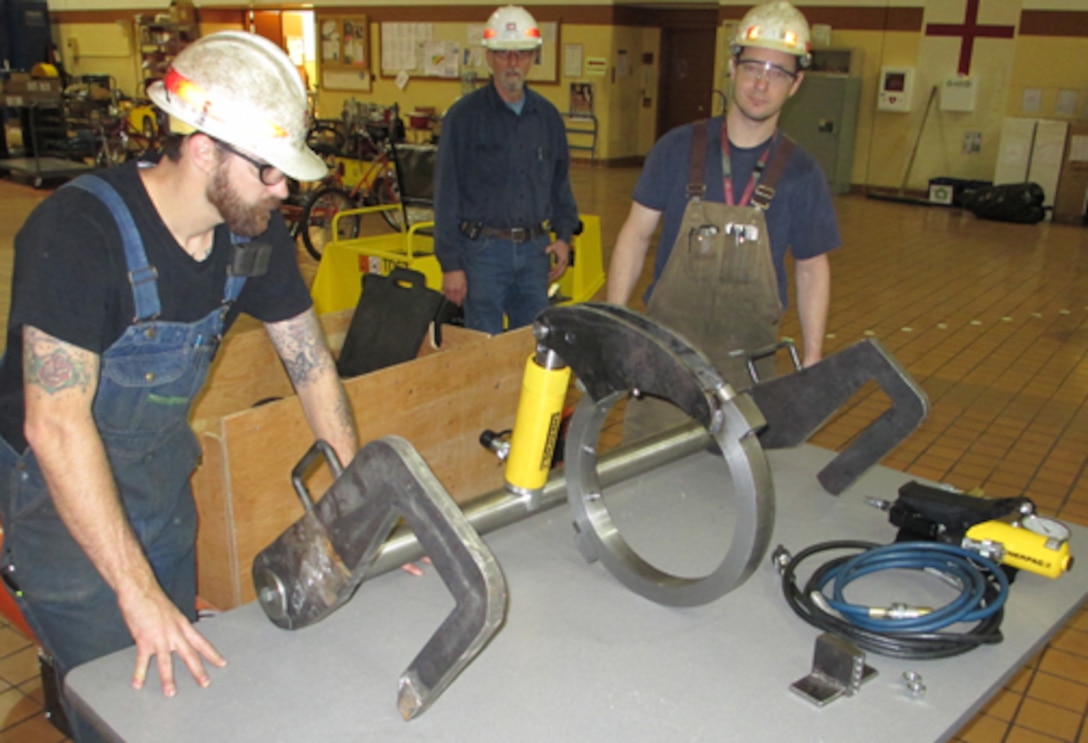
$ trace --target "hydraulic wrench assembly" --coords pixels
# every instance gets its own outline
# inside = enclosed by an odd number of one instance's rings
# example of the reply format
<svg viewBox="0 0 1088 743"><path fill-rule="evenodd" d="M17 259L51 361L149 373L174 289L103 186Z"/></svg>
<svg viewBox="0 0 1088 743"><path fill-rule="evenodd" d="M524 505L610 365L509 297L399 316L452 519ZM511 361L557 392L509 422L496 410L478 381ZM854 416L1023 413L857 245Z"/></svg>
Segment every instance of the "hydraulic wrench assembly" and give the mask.
<svg viewBox="0 0 1088 743"><path fill-rule="evenodd" d="M563 475L568 502L573 512L577 546L588 561L600 561L621 583L649 599L666 605L687 606L711 602L743 583L765 554L774 518L773 484L763 449L797 446L807 440L861 387L875 380L893 404L818 474L820 482L832 493L839 494L918 426L929 408L925 394L876 341L864 341L796 373L762 382L740 395L725 382L704 355L681 337L640 314L609 304L584 303L546 309L533 325L538 348L530 362L523 396L530 393L528 380L536 374L551 374L565 390L568 365L586 392L575 411L567 429ZM626 541L610 515L601 490L611 479L613 458L660 464L703 449L717 451L728 465L737 515L726 556L715 570L700 578L681 577L661 570L645 561ZM506 472L507 490L528 496L528 509L550 507L546 486L562 399L555 395L550 405L531 407L522 402L509 447ZM596 441L611 407L628 395L655 397L672 403L693 421L599 458ZM548 432L532 451L518 451L522 428Z"/></svg>
<svg viewBox="0 0 1088 743"><path fill-rule="evenodd" d="M504 488L479 496L460 510L408 442L389 436L366 445L343 471L327 447L312 450L296 468L293 479L306 513L255 558L253 574L261 605L273 623L294 630L321 620L349 599L365 578L428 555L458 604L401 677L398 707L406 720L423 712L486 644L505 618L506 584L498 563L478 535L566 502L572 510L576 545L588 562L599 562L625 586L654 602L672 606L694 606L714 601L746 581L766 553L774 521L774 489L764 449L800 445L863 385L876 380L893 405L820 473L819 480L831 493L841 493L922 422L929 405L923 393L876 341L862 342L811 367L736 393L703 354L682 338L638 313L613 305L586 303L548 308L534 322L535 351L528 359L515 425L509 440L491 434L480 439L506 461ZM722 484L722 498L733 498L734 524L720 565L701 577L676 576L647 562L626 542L605 501L604 488L701 450L722 456L730 473ZM671 403L691 421L638 442L599 454L596 445L610 408L627 396L651 396ZM316 504L300 481L317 452L323 452L337 479ZM552 467L571 373L585 391L567 427L563 468ZM390 536L397 516L407 523Z"/></svg>
<svg viewBox="0 0 1088 743"><path fill-rule="evenodd" d="M741 584L753 571L767 548L774 520L773 485L768 464L755 433L766 423L750 397L733 393L704 355L677 335L637 313L612 305L581 305L575 308L552 308L542 313L534 327L539 346L567 361L587 392L577 407L567 432L565 461L568 501L573 511L577 546L587 561L599 561L626 587L660 604L690 606L711 602ZM612 519L604 498L597 468L597 443L603 422L614 404L630 393L650 395L673 403L704 429L705 445L714 444L727 462L738 511L729 547L719 566L703 578L689 578L669 574L648 563L631 548ZM515 442L520 420L515 423Z"/></svg>

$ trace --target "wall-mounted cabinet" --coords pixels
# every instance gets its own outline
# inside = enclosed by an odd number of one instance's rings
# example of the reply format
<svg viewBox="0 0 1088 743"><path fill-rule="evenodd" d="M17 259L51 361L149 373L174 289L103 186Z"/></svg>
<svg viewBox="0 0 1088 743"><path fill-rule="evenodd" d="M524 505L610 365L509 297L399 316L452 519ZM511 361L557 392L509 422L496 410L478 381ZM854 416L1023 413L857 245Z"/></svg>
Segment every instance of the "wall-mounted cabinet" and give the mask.
<svg viewBox="0 0 1088 743"><path fill-rule="evenodd" d="M861 78L836 73L832 74L808 74L797 92L787 103L782 112L779 127L814 157L824 171L833 194L844 194L850 192L860 96Z"/></svg>

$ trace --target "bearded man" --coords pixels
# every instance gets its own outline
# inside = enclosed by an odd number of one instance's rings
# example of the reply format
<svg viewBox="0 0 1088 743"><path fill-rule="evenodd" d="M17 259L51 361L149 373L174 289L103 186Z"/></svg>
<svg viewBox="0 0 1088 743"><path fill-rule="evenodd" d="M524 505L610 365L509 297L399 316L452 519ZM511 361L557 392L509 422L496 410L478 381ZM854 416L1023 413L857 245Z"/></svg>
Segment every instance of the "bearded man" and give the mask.
<svg viewBox="0 0 1088 743"><path fill-rule="evenodd" d="M135 643L138 653L131 685L142 688L153 656L165 696L175 695L174 653L203 687L211 683L204 662L222 666L226 662L195 628L195 508L189 481L201 451L187 419L222 336L241 311L262 321L291 379L316 437L329 441L343 462L351 461L358 447L352 414L317 321L278 205L288 194L287 177L312 181L325 175L324 161L306 147L306 92L290 59L273 44L252 34L232 31L209 35L188 46L173 61L163 80L149 87L150 98L187 131L172 136L157 162L133 162L70 182L39 205L17 235L7 348L0 371L0 512L4 533L0 575L61 676L80 664ZM97 731L65 703L75 739L81 743L100 739Z"/></svg>
<svg viewBox="0 0 1088 743"><path fill-rule="evenodd" d="M537 59L542 41L537 21L522 7L507 6L497 9L485 25L482 41L492 75L491 83L458 100L443 116L435 184L435 253L443 271L443 292L448 300L463 307L466 327L494 334L530 324L548 304L549 283L559 278L569 265L571 239L580 222L569 179L569 152L564 122L555 106L525 84Z"/></svg>

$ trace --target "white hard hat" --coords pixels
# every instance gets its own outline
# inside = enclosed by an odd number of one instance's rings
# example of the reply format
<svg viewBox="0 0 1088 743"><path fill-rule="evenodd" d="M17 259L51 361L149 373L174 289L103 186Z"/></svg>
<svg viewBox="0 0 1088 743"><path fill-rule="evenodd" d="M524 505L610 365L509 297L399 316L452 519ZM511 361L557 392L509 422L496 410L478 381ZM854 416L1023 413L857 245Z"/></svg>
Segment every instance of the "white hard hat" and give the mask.
<svg viewBox="0 0 1088 743"><path fill-rule="evenodd" d="M483 33L482 45L489 50L532 50L541 46L542 42L537 21L523 7L510 5L498 8L489 18Z"/></svg>
<svg viewBox="0 0 1088 743"><path fill-rule="evenodd" d="M805 68L809 67L812 59L809 25L803 14L787 1L777 0L756 6L749 10L742 19L730 44L730 52L734 57L745 47L758 47L778 50L798 57L800 67Z"/></svg>
<svg viewBox="0 0 1088 743"><path fill-rule="evenodd" d="M280 48L265 38L243 31L223 31L203 37L186 47L172 62L163 79L152 84L147 91L153 102L172 117L212 137L237 147L271 164L292 178L302 181L319 180L327 174L326 162L305 145L309 121L306 90L296 68Z"/></svg>

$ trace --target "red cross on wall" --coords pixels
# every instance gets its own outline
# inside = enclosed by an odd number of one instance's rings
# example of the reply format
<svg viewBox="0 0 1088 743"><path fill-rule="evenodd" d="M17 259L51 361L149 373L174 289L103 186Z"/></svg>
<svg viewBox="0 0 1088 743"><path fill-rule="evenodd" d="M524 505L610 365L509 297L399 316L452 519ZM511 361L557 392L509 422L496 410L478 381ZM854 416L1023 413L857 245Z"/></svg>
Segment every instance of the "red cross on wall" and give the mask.
<svg viewBox="0 0 1088 743"><path fill-rule="evenodd" d="M983 25L977 23L980 0L967 0L966 16L964 24L927 24L925 32L927 36L961 37L961 42L958 69L960 75L969 75L974 41L977 38L1014 38L1015 28L1011 26Z"/></svg>

